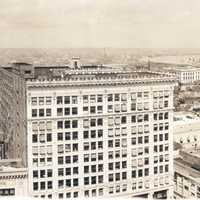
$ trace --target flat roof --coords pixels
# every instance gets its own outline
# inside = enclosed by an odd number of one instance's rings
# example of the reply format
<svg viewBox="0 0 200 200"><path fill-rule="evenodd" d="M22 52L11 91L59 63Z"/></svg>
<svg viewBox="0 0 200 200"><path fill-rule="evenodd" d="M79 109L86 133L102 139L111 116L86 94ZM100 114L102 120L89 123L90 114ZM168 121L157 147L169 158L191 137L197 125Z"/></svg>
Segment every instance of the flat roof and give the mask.
<svg viewBox="0 0 200 200"><path fill-rule="evenodd" d="M120 85L135 84L155 83L157 82L170 83L174 84L177 83L177 78L174 76L167 73L163 73L148 71L140 71L108 69L97 68L99 69L80 69L56 70L50 70L48 75L46 72L40 73L37 78L31 78L27 80L27 86L32 87L42 87L40 86L51 87L56 85L71 86L98 85L111 85L116 84Z"/></svg>
<svg viewBox="0 0 200 200"><path fill-rule="evenodd" d="M177 170L178 173L181 173L182 172L184 176L185 175L187 178L187 174L188 175L193 178L198 180L199 182L200 180L200 164L198 165L192 165L192 164L188 162L184 159L180 157L176 157L178 158L174 158L175 164L175 170L178 166L179 168L180 166L181 170ZM184 171L183 173L182 171L183 169ZM185 173L186 172L188 173Z"/></svg>
<svg viewBox="0 0 200 200"><path fill-rule="evenodd" d="M184 122L191 122L200 121L200 117L195 114L196 113L190 112L174 112L174 121L175 123Z"/></svg>

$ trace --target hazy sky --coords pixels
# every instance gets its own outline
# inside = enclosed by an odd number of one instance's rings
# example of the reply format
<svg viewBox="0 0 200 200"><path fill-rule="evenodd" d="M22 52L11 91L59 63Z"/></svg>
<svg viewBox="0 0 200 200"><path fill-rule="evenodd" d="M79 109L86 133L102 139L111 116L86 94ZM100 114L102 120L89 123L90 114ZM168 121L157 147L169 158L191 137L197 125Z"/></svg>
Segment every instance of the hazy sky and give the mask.
<svg viewBox="0 0 200 200"><path fill-rule="evenodd" d="M200 0L0 0L0 47L40 47L44 48L55 47L119 47L142 48L191 48L200 47Z"/></svg>

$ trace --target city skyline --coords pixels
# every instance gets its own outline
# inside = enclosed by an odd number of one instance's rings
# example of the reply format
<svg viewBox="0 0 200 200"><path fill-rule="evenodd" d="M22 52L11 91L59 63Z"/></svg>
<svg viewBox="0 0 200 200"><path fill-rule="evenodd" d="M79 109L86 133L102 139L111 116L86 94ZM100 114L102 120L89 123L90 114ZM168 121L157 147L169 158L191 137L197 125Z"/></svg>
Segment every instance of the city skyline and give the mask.
<svg viewBox="0 0 200 200"><path fill-rule="evenodd" d="M71 47L75 48L82 47L111 47L115 48L119 47L140 48L195 48L200 47L198 40L198 36L200 32L198 25L200 2L197 0L188 1L184 0L176 0L172 2L165 0L161 1L155 0L148 0L142 1L136 0L128 1L112 0L108 1L90 0L66 1L62 0L58 2L45 0L41 1L37 0L17 0L13 1L9 0L4 0L0 2L0 12L1 20L0 24L1 32L0 47L43 48L52 48Z"/></svg>

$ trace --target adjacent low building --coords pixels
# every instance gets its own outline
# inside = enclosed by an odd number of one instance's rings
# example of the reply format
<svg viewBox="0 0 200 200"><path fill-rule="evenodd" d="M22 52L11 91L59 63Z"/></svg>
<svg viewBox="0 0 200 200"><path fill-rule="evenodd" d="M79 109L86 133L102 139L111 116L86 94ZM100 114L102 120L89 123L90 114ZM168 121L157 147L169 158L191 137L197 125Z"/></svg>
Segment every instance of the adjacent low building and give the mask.
<svg viewBox="0 0 200 200"><path fill-rule="evenodd" d="M13 166L13 163L15 163L15 166L18 161L8 159L10 160L1 160L0 163L0 197L20 197L28 196L28 172L27 168L21 168Z"/></svg>
<svg viewBox="0 0 200 200"><path fill-rule="evenodd" d="M200 117L195 114L191 112L175 112L174 117L174 130L173 134L174 142L180 143L181 144L186 147L193 147L199 143L200 139Z"/></svg>
<svg viewBox="0 0 200 200"><path fill-rule="evenodd" d="M192 148L193 149L181 150L180 152L180 156L174 159L174 170L175 168L174 179L175 185L174 190L174 194L176 199L183 198L189 199L194 198L200 198L200 149Z"/></svg>

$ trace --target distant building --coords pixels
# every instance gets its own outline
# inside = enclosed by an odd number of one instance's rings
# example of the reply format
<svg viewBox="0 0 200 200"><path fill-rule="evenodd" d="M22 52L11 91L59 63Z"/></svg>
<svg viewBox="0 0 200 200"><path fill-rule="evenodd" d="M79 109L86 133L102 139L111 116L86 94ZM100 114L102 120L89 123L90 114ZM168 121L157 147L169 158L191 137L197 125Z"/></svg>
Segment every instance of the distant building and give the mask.
<svg viewBox="0 0 200 200"><path fill-rule="evenodd" d="M169 64L163 63L157 63L159 64L153 63L151 61L151 65L150 69L154 71L159 71L168 73L172 74L176 76L179 82L179 83L184 84L191 84L195 82L200 80L200 69L199 67L184 65Z"/></svg>
<svg viewBox="0 0 200 200"><path fill-rule="evenodd" d="M188 84L193 83L200 80L200 68L195 67L191 66L185 66L181 67L176 67L174 71L176 71L173 73L175 73L177 77L180 82L180 83L184 84Z"/></svg>
<svg viewBox="0 0 200 200"><path fill-rule="evenodd" d="M194 198L195 199L199 199L200 197L200 149L196 149L192 148L193 149L184 150L180 151L180 157L175 158L174 163L175 172L174 175L174 180L175 184L174 191L175 197L176 199L183 198L190 199Z"/></svg>

